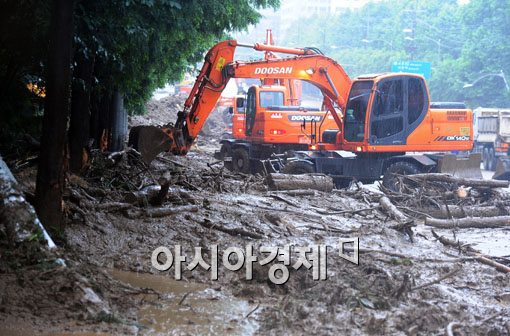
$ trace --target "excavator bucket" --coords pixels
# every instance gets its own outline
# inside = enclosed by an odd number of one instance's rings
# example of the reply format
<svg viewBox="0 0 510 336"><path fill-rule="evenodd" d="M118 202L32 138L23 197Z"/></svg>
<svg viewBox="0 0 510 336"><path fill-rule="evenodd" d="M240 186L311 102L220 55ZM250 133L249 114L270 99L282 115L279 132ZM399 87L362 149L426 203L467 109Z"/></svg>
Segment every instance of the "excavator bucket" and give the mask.
<svg viewBox="0 0 510 336"><path fill-rule="evenodd" d="M509 180L510 182L510 156L506 156L502 157L499 157L497 161L496 168L496 170L492 178L496 180Z"/></svg>
<svg viewBox="0 0 510 336"><path fill-rule="evenodd" d="M438 169L439 172L449 174L453 176L466 178L483 179L480 167L481 161L481 153L472 153L468 157L464 157L452 154L446 154L439 160Z"/></svg>
<svg viewBox="0 0 510 336"><path fill-rule="evenodd" d="M159 153L169 150L172 144L172 140L161 128L154 126L137 126L130 129L128 145L140 152L144 161L149 165Z"/></svg>

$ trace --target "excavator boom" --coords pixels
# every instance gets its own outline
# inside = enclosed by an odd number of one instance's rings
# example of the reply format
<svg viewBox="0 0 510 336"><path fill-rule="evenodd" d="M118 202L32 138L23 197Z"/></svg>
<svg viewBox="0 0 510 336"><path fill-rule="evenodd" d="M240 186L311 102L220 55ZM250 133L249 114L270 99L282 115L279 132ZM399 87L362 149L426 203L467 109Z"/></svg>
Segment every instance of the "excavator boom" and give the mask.
<svg viewBox="0 0 510 336"><path fill-rule="evenodd" d="M161 151L170 151L177 155L185 155L193 144L230 78L258 78L304 80L312 83L322 91L324 96L324 105L332 114L339 128L341 128L342 118L337 108L341 109L345 107L351 84L351 80L340 65L333 60L311 49L285 48L272 45L258 44L251 45L241 44L234 40L228 40L217 44L209 50L204 59L204 64L188 97L185 102L183 111L179 112L175 124L169 124L161 128L150 126L142 126L134 127L130 133L129 144L140 151L145 161L150 163ZM267 51L283 53L297 56L284 58L247 62L234 61L234 53L237 46L252 48L259 51Z"/></svg>

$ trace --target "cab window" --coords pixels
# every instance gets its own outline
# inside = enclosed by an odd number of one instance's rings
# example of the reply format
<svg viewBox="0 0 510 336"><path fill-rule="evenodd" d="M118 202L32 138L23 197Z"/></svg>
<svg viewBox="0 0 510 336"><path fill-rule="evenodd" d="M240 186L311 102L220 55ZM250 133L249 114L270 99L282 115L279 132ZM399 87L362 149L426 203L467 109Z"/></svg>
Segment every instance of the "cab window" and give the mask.
<svg viewBox="0 0 510 336"><path fill-rule="evenodd" d="M245 131L247 135L251 135L252 131L255 121L256 108L255 103L255 99L256 95L255 90L253 87L248 90L246 106L246 117L245 121L246 123L246 127Z"/></svg>
<svg viewBox="0 0 510 336"><path fill-rule="evenodd" d="M260 107L262 108L266 108L270 106L280 106L284 105L284 96L283 92L271 91L261 91L259 94Z"/></svg>
<svg viewBox="0 0 510 336"><path fill-rule="evenodd" d="M382 143L389 141L393 143L396 139L392 138L404 130L404 94L403 79L399 77L384 80L378 83L377 89L373 105L372 114L372 119L370 127L370 134L371 142Z"/></svg>
<svg viewBox="0 0 510 336"><path fill-rule="evenodd" d="M426 105L426 93L425 86L422 80L418 78L410 78L408 82L408 124L410 125L419 119L420 116L425 114L427 106Z"/></svg>
<svg viewBox="0 0 510 336"><path fill-rule="evenodd" d="M363 141L364 137L366 111L373 84L373 81L357 81L352 86L346 107L346 116L344 126L344 131L345 139L352 142Z"/></svg>

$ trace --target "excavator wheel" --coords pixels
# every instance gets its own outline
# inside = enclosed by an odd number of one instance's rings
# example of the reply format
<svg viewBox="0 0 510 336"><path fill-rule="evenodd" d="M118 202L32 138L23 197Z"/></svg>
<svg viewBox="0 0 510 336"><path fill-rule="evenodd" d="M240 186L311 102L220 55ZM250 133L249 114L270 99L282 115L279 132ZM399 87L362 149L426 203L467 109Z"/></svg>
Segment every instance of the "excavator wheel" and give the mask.
<svg viewBox="0 0 510 336"><path fill-rule="evenodd" d="M487 170L494 171L495 171L496 167L497 159L495 153L494 148L490 147L492 148L489 148L489 169Z"/></svg>
<svg viewBox="0 0 510 336"><path fill-rule="evenodd" d="M224 160L225 158L226 157L230 157L232 154L231 144L227 143L225 143L221 146L218 158L220 160Z"/></svg>
<svg viewBox="0 0 510 336"><path fill-rule="evenodd" d="M482 154L483 168L485 170L490 170L490 163L489 152L489 148L484 146Z"/></svg>
<svg viewBox="0 0 510 336"><path fill-rule="evenodd" d="M399 161L390 165L384 174L383 179L383 186L393 191L400 192L402 188L401 181L397 175L408 175L417 174L421 172L419 167L412 163L404 161Z"/></svg>
<svg viewBox="0 0 510 336"><path fill-rule="evenodd" d="M501 180L509 180L510 182L510 156L504 156L497 159L497 162L494 175L493 175L492 179Z"/></svg>
<svg viewBox="0 0 510 336"><path fill-rule="evenodd" d="M297 174L295 175L304 174L308 174L315 173L315 169L313 163L310 162L305 160L294 160L296 161L291 161L286 164L285 165L282 170L283 173L288 174Z"/></svg>
<svg viewBox="0 0 510 336"><path fill-rule="evenodd" d="M248 151L243 148L237 148L232 151L232 162L233 170L236 171L247 174L250 173L250 159Z"/></svg>

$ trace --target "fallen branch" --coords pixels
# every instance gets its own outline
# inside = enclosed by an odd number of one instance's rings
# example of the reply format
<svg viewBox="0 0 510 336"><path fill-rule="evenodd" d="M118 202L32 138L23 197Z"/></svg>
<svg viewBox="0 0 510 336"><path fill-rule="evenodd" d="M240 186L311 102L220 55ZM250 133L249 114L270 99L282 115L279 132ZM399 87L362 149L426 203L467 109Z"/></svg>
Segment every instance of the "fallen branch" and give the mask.
<svg viewBox="0 0 510 336"><path fill-rule="evenodd" d="M462 269L461 267L457 267L457 268L443 276L437 279L423 284L418 286L414 287L411 288L411 291L428 287L432 285L437 284L446 279L455 275Z"/></svg>
<svg viewBox="0 0 510 336"><path fill-rule="evenodd" d="M121 210L128 209L132 207L132 205L128 203L118 202L108 202L106 203L102 203L92 206L97 210L117 211Z"/></svg>
<svg viewBox="0 0 510 336"><path fill-rule="evenodd" d="M129 209L124 213L127 217L132 219L139 218L144 216L154 218L158 218L185 212L198 212L198 207L194 205L185 205L187 206L182 206L170 208L164 207L158 208L136 209Z"/></svg>
<svg viewBox="0 0 510 336"><path fill-rule="evenodd" d="M396 206L392 204L388 197L384 196L379 199L379 202L382 208L390 215L398 221L403 222L404 222L408 221L408 217L399 210L398 210Z"/></svg>
<svg viewBox="0 0 510 336"><path fill-rule="evenodd" d="M236 236L238 235L247 237L255 239L262 239L265 237L264 236L254 232L247 231L241 228L228 228L220 225L214 224L212 224L209 220L205 219L204 221L200 222L201 225L205 227L210 229L214 229L231 235Z"/></svg>
<svg viewBox="0 0 510 336"><path fill-rule="evenodd" d="M285 203L295 207L300 208L300 206L294 202L283 197L279 195L273 194L272 193L271 197L277 200L279 200Z"/></svg>
<svg viewBox="0 0 510 336"><path fill-rule="evenodd" d="M509 181L491 180L474 179L457 177L452 176L447 174L437 173L425 173L427 174L422 174L406 175L402 177L413 180L426 181L430 181L452 183L469 187L475 187L498 188L505 188L509 187Z"/></svg>
<svg viewBox="0 0 510 336"><path fill-rule="evenodd" d="M351 214L358 214L366 211L370 211L380 208L378 207L368 207L370 208L365 208L354 210L333 211L332 212L319 209L316 209L316 212L323 215L332 215Z"/></svg>
<svg viewBox="0 0 510 336"><path fill-rule="evenodd" d="M294 190L291 190L275 191L280 194L285 194L291 196L314 196L316 192L314 190L302 189L298 189Z"/></svg>
<svg viewBox="0 0 510 336"><path fill-rule="evenodd" d="M450 228L493 228L510 226L510 216L501 216L497 217L471 217L456 219L447 219L425 218L424 224L428 226L445 229Z"/></svg>
<svg viewBox="0 0 510 336"><path fill-rule="evenodd" d="M170 208L165 207L157 208L151 208L145 209L145 214L149 217L155 218L159 217L163 217L180 213L187 212L196 212L198 211L198 207L194 205L189 205L185 206L182 206Z"/></svg>
<svg viewBox="0 0 510 336"><path fill-rule="evenodd" d="M447 336L455 336L454 329L462 326L459 322L453 321L448 324L446 330Z"/></svg>

